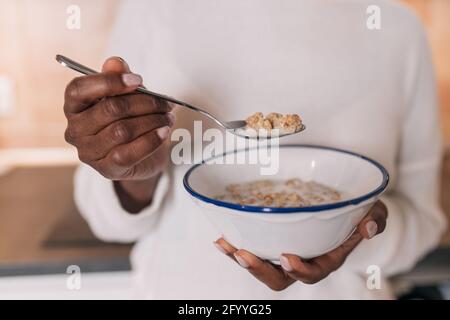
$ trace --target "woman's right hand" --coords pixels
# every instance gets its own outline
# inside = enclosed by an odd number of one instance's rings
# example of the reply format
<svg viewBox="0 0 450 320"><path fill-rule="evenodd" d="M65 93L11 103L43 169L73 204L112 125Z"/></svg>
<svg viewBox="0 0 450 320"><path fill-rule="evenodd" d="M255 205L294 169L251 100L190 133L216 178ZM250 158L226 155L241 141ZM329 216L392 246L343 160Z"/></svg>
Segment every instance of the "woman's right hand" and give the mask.
<svg viewBox="0 0 450 320"><path fill-rule="evenodd" d="M65 135L66 141L76 147L80 160L93 168L105 177L119 182L115 184L121 200L131 201L136 200L130 211L138 211L150 201L152 196L151 185L155 185L168 160L167 148L161 147L170 134L170 129L174 123L174 117L171 112L171 108L165 101L134 92L142 83L142 78L130 72L127 64L121 58L109 58L103 65L102 73L74 78L67 87L65 93L64 110L68 123Z"/></svg>

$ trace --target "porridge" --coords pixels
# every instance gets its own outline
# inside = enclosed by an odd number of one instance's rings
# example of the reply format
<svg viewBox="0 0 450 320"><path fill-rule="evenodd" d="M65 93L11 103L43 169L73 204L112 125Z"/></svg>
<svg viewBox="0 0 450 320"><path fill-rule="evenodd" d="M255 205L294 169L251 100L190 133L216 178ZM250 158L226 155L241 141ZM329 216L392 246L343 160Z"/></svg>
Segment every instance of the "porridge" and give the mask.
<svg viewBox="0 0 450 320"><path fill-rule="evenodd" d="M238 184L232 184L227 186L224 194L215 197L215 199L241 205L271 207L301 207L332 203L340 201L342 196L340 192L322 184L313 181L305 182L296 178L287 180L261 180Z"/></svg>
<svg viewBox="0 0 450 320"><path fill-rule="evenodd" d="M274 129L279 129L281 133L286 134L294 133L302 129L302 121L299 115L293 114L283 115L279 113L270 113L265 118L262 112L258 112L251 116L246 119L247 129L252 129L257 131L263 129L269 132Z"/></svg>

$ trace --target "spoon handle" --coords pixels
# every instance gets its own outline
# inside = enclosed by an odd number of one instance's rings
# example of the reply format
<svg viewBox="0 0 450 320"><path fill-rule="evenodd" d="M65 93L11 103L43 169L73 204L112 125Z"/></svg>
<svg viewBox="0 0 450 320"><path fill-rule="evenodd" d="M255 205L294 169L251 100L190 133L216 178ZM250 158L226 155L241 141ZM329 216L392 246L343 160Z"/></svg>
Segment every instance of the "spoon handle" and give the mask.
<svg viewBox="0 0 450 320"><path fill-rule="evenodd" d="M135 90L144 94L145 94L162 99L169 102L185 107L200 113L209 118L218 124L223 127L224 125L217 119L209 113L203 110L182 101L159 93L153 92L144 88L140 87ZM61 55L57 55L56 59L60 64L78 72L87 75L97 74L98 72L83 65L71 59Z"/></svg>

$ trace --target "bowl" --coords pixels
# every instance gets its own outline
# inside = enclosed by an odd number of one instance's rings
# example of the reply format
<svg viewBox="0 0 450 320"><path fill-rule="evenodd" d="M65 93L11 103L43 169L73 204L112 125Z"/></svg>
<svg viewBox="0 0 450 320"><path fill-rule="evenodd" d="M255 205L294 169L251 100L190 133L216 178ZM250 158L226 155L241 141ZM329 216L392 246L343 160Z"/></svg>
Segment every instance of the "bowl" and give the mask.
<svg viewBox="0 0 450 320"><path fill-rule="evenodd" d="M261 176L263 164L227 164L227 157L247 155L249 157L257 155L258 149L248 149L225 153L192 166L185 175L183 182L186 190L208 219L231 245L245 249L264 259L276 262L283 253L295 254L303 258L308 259L321 255L334 249L343 243L353 232L358 224L386 188L389 180L388 172L384 167L375 161L357 153L329 147L310 145L281 145L278 151L279 172L273 176ZM281 208L240 205L215 199L218 194L222 194L229 184L265 179L290 179L299 178L305 181L316 181L340 191L343 196L338 202L304 207L291 207Z"/></svg>

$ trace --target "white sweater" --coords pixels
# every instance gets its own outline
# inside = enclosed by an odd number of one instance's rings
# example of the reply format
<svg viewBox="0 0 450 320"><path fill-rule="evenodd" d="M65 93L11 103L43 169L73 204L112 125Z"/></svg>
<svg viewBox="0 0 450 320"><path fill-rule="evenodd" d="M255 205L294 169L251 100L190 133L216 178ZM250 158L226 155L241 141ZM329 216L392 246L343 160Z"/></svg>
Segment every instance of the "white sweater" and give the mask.
<svg viewBox="0 0 450 320"><path fill-rule="evenodd" d="M373 240L362 242L339 270L314 286L298 282L282 292L272 291L218 251L212 242L220 236L202 215L183 189L181 180L188 166L171 167L159 182L152 205L137 215L131 215L122 209L111 183L86 166L81 166L76 175L75 192L77 205L97 236L107 241L136 242L132 255L132 265L135 273L137 293L145 298L199 298L270 299L391 298L388 285L384 282L380 291L366 288L366 270L369 265L379 265L383 277L410 269L423 255L437 244L446 224L438 202L438 179L441 151L434 79L425 33L417 18L405 8L386 0L282 0L188 0L153 0L149 1L126 1L122 5L112 37L110 54L122 56L129 62L133 70L143 76L147 87L204 106L223 119L241 119L256 111L301 114L308 128L304 133L286 138L282 143L315 143L347 149L364 154L382 163L390 171L391 181L388 191L382 198L389 210L387 229ZM366 9L372 3L381 7L381 30L368 30ZM195 114L179 109L179 125L190 127Z"/></svg>

